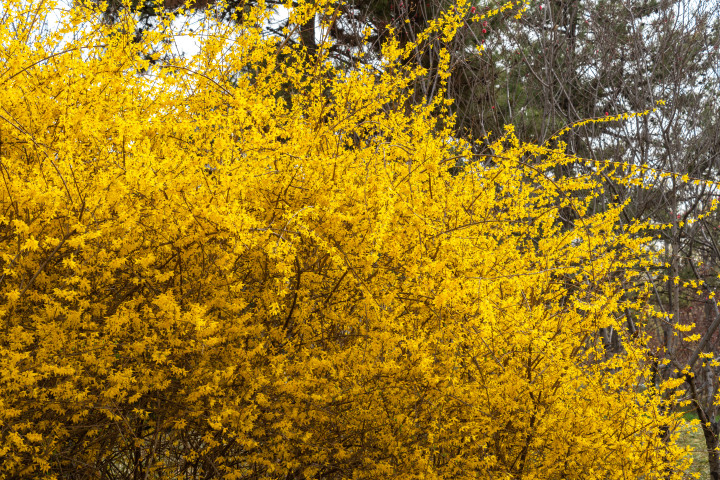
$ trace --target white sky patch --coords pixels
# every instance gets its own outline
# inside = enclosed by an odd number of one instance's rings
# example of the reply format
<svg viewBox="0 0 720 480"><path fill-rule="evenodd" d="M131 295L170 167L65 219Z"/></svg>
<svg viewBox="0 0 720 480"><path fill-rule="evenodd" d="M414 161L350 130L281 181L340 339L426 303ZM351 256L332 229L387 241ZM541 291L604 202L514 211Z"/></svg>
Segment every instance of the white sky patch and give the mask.
<svg viewBox="0 0 720 480"><path fill-rule="evenodd" d="M171 28L174 33L173 53L186 58L196 55L200 52L200 43L197 39L192 37L189 32L195 31L200 28L200 24L205 16L201 13L188 15L178 15L173 22ZM263 26L266 31L270 31L271 29L280 30L284 24L288 21L288 10L282 5L275 5L271 7L273 12ZM319 21L316 24L316 30L315 37L318 42L323 38L323 31Z"/></svg>

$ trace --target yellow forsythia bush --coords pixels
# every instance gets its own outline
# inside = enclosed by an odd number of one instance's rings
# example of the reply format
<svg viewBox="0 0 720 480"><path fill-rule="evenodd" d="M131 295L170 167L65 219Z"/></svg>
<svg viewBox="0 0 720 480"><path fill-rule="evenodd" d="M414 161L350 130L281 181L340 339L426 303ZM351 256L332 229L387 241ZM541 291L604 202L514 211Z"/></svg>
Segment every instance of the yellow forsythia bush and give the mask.
<svg viewBox="0 0 720 480"><path fill-rule="evenodd" d="M600 186L595 176L558 177L551 172L573 160L559 150L519 142L510 129L492 145L493 156L473 158L469 146L455 140L441 99L411 107L409 85L422 71L404 60L413 47L387 42L384 63L340 72L326 59L327 43L310 59L294 41L265 36L262 26L269 12L262 4L233 25L213 21L212 10L186 35L198 38L200 53L186 58L171 55L170 16L137 42L134 16L126 14L112 27L90 6L63 10L47 1L1 0L0 43L0 477L62 479L188 478L267 479L543 479L678 478L685 456L673 441L678 417L665 411L671 385L652 386L642 336L624 338L622 352L609 356L598 339L598 329L611 326L622 332L625 311L647 315L641 287L631 295L624 289L649 262L640 225L616 227L622 206L594 209ZM289 9L290 24L301 24L317 10L331 13L336 4L318 2ZM448 39L461 21L448 15L425 33ZM463 171L447 173L460 157L467 160ZM560 218L570 210L576 218L570 224ZM50 17L49 30L38 26Z"/></svg>

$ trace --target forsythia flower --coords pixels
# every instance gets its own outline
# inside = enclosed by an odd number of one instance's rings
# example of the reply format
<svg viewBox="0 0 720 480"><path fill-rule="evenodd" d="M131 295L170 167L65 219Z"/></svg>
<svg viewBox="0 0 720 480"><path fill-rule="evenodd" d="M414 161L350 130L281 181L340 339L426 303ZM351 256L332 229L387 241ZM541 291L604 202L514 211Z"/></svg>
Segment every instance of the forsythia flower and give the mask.
<svg viewBox="0 0 720 480"><path fill-rule="evenodd" d="M89 4L52 13L53 2L3 0L0 28L0 162L3 172L0 301L0 478L307 478L486 479L509 478L680 478L686 454L657 432L675 429L679 416L654 389L639 389L651 376L642 336L622 335L623 355L607 356L597 332L610 327L621 333L624 312L653 316L643 294L629 295L623 282L653 263L642 226L616 227L623 205L593 211L601 175L562 178L545 175L574 160L560 148L522 143L511 130L487 147L495 155L477 160L470 145L455 140L442 95L427 105L410 106L412 80L423 73L406 60L416 47L389 39L381 68L336 69L321 50L314 56L290 39L268 37L261 29L269 14L262 7L245 9L235 25L219 22L209 13L194 34L201 52L186 58L173 56L170 28L148 29L142 39L135 38L136 16L124 12L113 27ZM289 25L302 25L334 4L323 0L288 5ZM453 35L463 18L449 15L431 26L426 36ZM49 32L34 29L33 21L51 16L58 19ZM567 208L577 213L576 225L563 220Z"/></svg>

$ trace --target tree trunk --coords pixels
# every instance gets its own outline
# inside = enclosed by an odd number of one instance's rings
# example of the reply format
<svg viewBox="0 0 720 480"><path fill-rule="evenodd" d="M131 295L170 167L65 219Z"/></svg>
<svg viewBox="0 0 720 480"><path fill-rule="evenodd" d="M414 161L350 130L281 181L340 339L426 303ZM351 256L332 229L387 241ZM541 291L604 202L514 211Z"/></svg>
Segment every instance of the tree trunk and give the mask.
<svg viewBox="0 0 720 480"><path fill-rule="evenodd" d="M686 380L690 388L693 403L701 425L705 441L708 458L710 474L711 480L720 480L720 457L717 450L718 444L718 424L714 418L710 418L701 404L695 383L695 378L687 374Z"/></svg>
<svg viewBox="0 0 720 480"><path fill-rule="evenodd" d="M307 49L307 51L310 56L314 56L317 49L317 45L315 39L316 19L316 15L313 15L307 22L300 27L300 32L301 40L303 44Z"/></svg>

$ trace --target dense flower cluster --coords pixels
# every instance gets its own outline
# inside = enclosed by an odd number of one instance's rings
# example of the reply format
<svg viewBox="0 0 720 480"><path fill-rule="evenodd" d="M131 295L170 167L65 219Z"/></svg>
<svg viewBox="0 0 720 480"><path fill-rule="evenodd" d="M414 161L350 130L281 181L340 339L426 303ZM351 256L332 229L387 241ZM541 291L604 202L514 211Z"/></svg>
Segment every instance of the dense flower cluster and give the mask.
<svg viewBox="0 0 720 480"><path fill-rule="evenodd" d="M185 59L169 55L168 20L137 42L132 14L110 28L92 8L63 12L50 32L34 28L53 9L52 3L3 0L0 34L0 444L0 478L398 478L456 479L543 478L672 478L684 455L669 436L679 419L662 409L672 384L652 385L642 336L624 338L622 351L608 355L596 332L611 325L619 331L626 311L644 312L643 291L628 289L649 259L639 225L617 227L621 205L594 208L600 187L596 175L557 176L557 167L573 162L562 150L522 143L509 130L491 146L495 155L475 158L469 145L454 140L441 98L425 106L409 106L408 84L421 70L404 66L403 56L412 46L385 45L385 64L341 73L324 59L322 44L314 58L290 40L263 36L264 5L231 26L213 21L211 14L194 34L202 46L199 54ZM428 35L451 36L463 19L451 14L431 26ZM289 12L291 26L333 3L301 4Z"/></svg>

